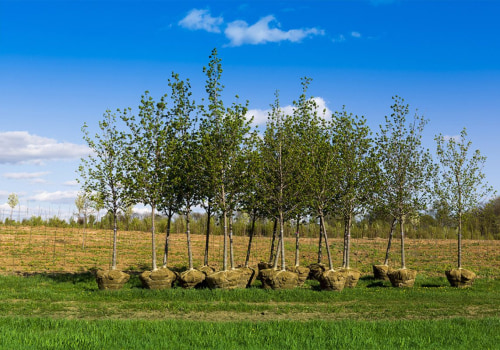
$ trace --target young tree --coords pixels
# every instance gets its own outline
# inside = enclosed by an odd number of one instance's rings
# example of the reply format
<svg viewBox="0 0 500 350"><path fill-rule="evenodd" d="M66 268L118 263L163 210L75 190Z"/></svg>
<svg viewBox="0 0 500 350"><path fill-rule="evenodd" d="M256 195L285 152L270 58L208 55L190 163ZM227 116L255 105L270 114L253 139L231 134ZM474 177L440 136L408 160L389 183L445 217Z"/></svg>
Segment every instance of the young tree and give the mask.
<svg viewBox="0 0 500 350"><path fill-rule="evenodd" d="M10 219L12 222L13 212L14 208L19 204L19 199L17 194L15 193L10 193L8 197L8 204L11 208Z"/></svg>
<svg viewBox="0 0 500 350"><path fill-rule="evenodd" d="M166 113L166 95L162 96L159 102L155 102L147 90L142 97L137 120L130 110L122 115L122 119L129 128L130 133L126 134L127 140L127 168L126 187L136 203L141 203L151 207L152 225L151 229L152 241L152 271L157 270L156 253L155 218L158 206L162 201L164 177L164 169L170 155L166 153L168 141L172 138L172 128Z"/></svg>
<svg viewBox="0 0 500 350"><path fill-rule="evenodd" d="M130 204L130 197L124 186L124 181L125 165L127 161L124 144L124 135L117 129L116 122L116 115L108 110L104 115L103 120L99 122L99 126L100 132L91 137L86 124L82 127L83 137L87 143L91 152L87 158L83 158L79 167L80 176L83 181L82 186L84 193L90 193L95 200L101 202L104 208L111 212L113 219L113 246L112 253L111 270L115 272L117 265L117 219L119 211L125 211ZM117 288L120 284L114 286L112 281L107 279L105 275L101 274L98 278L99 288ZM128 275L119 273L113 281L123 284L128 280ZM123 114L119 109L116 113Z"/></svg>
<svg viewBox="0 0 500 350"><path fill-rule="evenodd" d="M249 233L249 238L244 266L247 268L249 267L250 256L251 252L253 239L255 231L255 226L257 218L263 216L265 209L265 205L263 202L263 196L259 181L259 172L262 167L258 144L260 139L256 138L251 148L249 148L246 157L246 166L243 174L246 176L246 185L244 190L240 199L240 206L245 212L249 214L251 225Z"/></svg>
<svg viewBox="0 0 500 350"><path fill-rule="evenodd" d="M185 84L177 79L172 88L174 100L174 107L171 111L175 120L175 146L173 156L172 172L174 176L173 188L176 190L179 203L179 209L184 214L186 222L186 231L188 252L189 270L194 270L193 259L191 248L190 223L190 215L193 207L199 203L200 199L200 188L199 161L202 150L199 145L196 121L191 114L195 109L195 102L190 100L189 83Z"/></svg>
<svg viewBox="0 0 500 350"><path fill-rule="evenodd" d="M399 286L412 286L416 275L416 271L406 270L405 249L404 245L405 241L404 224L408 216L426 208L430 198L430 183L435 173L435 169L429 151L424 149L421 144L422 133L427 120L415 113L413 120L407 123L407 117L409 113L409 105L404 103L404 99L397 96L393 98L394 103L391 107L393 111L390 117L386 117L386 124L380 127L380 131L377 136L376 143L381 171L381 185L377 195L378 205L386 209L391 216L399 221L401 242L401 270L396 270L393 275L394 279L389 275L393 284ZM409 282L404 282L405 278Z"/></svg>
<svg viewBox="0 0 500 350"><path fill-rule="evenodd" d="M91 210L92 203L91 196L93 195L85 192L80 192L75 200L75 206L77 207L79 220L83 220L83 230L82 249L85 249L85 236L87 224L87 219L89 214Z"/></svg>
<svg viewBox="0 0 500 350"><path fill-rule="evenodd" d="M470 271L462 269L462 229L463 215L476 207L480 200L493 193L493 188L489 186L485 181L485 176L482 170L487 157L481 155L479 150L475 150L472 155L469 153L472 142L467 139L467 133L465 127L461 132L459 138L451 137L447 138L441 134L436 136L438 160L441 166L435 189L437 196L446 207L449 213L456 221L458 232L458 250L457 264L458 270L446 272L451 284L455 286L464 286L469 285L473 282L475 275Z"/></svg>
<svg viewBox="0 0 500 350"><path fill-rule="evenodd" d="M244 156L250 130L250 121L245 118L248 102L245 106L237 102L233 103L231 107L225 108L221 97L221 93L224 87L221 83L222 68L220 59L217 55L217 50L213 49L208 66L204 68L207 79L205 88L208 95L208 106L200 106L203 117L200 128L201 146L203 150L201 163L203 167L203 178L202 182L204 197L204 202L208 209L208 217L210 218L211 210L215 209L220 212L223 222L224 236L223 270L228 271L228 240L229 236L228 217L236 207L241 189L242 173L244 166ZM209 235L209 221L207 227L206 253L208 249ZM234 268L234 262L231 260L231 268ZM209 262L205 257L205 263Z"/></svg>
<svg viewBox="0 0 500 350"><path fill-rule="evenodd" d="M198 155L192 152L198 152L195 129L197 120L192 118L192 114L196 108L195 102L191 98L191 86L189 80L181 80L177 74L173 72L168 84L171 89L171 96L172 106L168 111L168 116L173 130L170 138L166 140L164 152L167 155L164 160L165 164L163 171L162 197L158 207L167 215L167 224L163 263L163 268L167 268L171 221L174 213L182 211L182 204L189 205L188 209L184 206L184 212L190 212L191 206L197 203L199 195L199 186L196 186L199 180ZM192 266L192 256L189 256L189 260ZM186 221L190 219L188 213ZM192 252L189 246L188 251Z"/></svg>
<svg viewBox="0 0 500 350"><path fill-rule="evenodd" d="M299 135L298 121L297 117L298 113L294 116L285 115L279 103L279 95L277 91L275 101L271 108L261 144L260 149L262 167L260 180L264 201L268 207L267 212L273 215L277 215L279 226L279 235L278 250L273 269L277 271L279 255L281 259L281 270L278 275L270 270L264 270L261 275L266 271L265 279L274 288L287 288L294 287L298 281L298 275L289 272L290 284L282 287L278 282L280 274L288 273L286 269L284 242L284 223L294 215L301 204L300 199L304 193L306 181L300 169L302 153L299 149L301 142Z"/></svg>
<svg viewBox="0 0 500 350"><path fill-rule="evenodd" d="M371 133L364 117L353 116L344 110L341 112L336 112L332 118L336 130L334 138L336 144L339 151L336 161L341 170L338 174L338 192L339 196L337 204L338 210L344 222L344 247L343 262L342 267L346 269L350 269L350 259L349 261L351 231L352 221L355 215L361 214L365 211L373 196L376 189L377 181L377 160L373 151L373 142L370 136ZM358 279L353 277L353 287Z"/></svg>
<svg viewBox="0 0 500 350"><path fill-rule="evenodd" d="M322 251L322 241L324 240L326 247L328 262L328 268L333 271L333 264L326 230L325 217L328 214L333 213L334 204L338 196L338 178L339 168L337 160L338 156L337 146L334 141L335 129L331 123L322 118L321 119L315 118L304 130L302 138L308 150L309 154L303 158L301 168L305 170L309 179L308 190L310 197L310 205L314 216L318 218L320 227L319 234L318 257L317 263L321 265Z"/></svg>

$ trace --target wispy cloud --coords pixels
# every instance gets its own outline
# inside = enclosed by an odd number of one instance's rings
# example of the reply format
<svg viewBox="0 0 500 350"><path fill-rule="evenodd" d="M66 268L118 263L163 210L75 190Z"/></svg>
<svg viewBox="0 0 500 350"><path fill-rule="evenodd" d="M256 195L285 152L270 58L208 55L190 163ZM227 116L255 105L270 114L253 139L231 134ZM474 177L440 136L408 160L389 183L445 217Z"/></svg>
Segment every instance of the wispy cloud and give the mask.
<svg viewBox="0 0 500 350"><path fill-rule="evenodd" d="M5 173L4 172L3 177L7 179L14 179L18 180L31 179L39 178L46 175L50 173L51 172L19 172L17 173Z"/></svg>
<svg viewBox="0 0 500 350"><path fill-rule="evenodd" d="M90 153L87 146L64 142L59 142L53 139L31 134L25 131L11 131L9 132L0 132L0 164L10 163L14 164L30 162L35 163L40 163L49 160L77 159Z"/></svg>
<svg viewBox="0 0 500 350"><path fill-rule="evenodd" d="M178 22L178 25L184 28L192 30L204 30L208 32L217 33L221 33L220 27L224 21L222 17L212 17L208 10L204 9L192 9L182 20Z"/></svg>
<svg viewBox="0 0 500 350"><path fill-rule="evenodd" d="M351 39L360 39L363 37L361 33L358 31L351 31L350 33L346 34L339 34L335 36L330 40L335 43L340 43L345 42Z"/></svg>
<svg viewBox="0 0 500 350"><path fill-rule="evenodd" d="M31 200L44 202L59 203L73 203L76 198L78 194L78 190L72 190L70 191L57 191L53 192L43 191L33 195L27 199Z"/></svg>
<svg viewBox="0 0 500 350"><path fill-rule="evenodd" d="M246 118L249 119L253 116L253 123L256 125L263 125L267 122L269 114L272 111L269 109L251 109L247 111ZM322 97L316 97L312 99L316 104L316 110L319 115L323 115L323 111L325 113L325 117L328 118L332 115L332 111L327 107L326 102ZM294 111L294 107L291 105L281 107L281 109L285 115L291 115Z"/></svg>
<svg viewBox="0 0 500 350"><path fill-rule="evenodd" d="M253 25L248 25L247 22L240 20L235 21L228 24L224 32L226 36L230 41L229 46L240 46L244 44L254 44L252 45L262 44L270 42L278 42L282 41L299 42L305 38L317 35L323 35L324 31L317 28L293 29L287 31L283 31L277 27L281 26L274 16L270 15L261 19Z"/></svg>
<svg viewBox="0 0 500 350"><path fill-rule="evenodd" d="M79 185L78 181L74 180L69 180L71 181L65 181L63 184L63 185L68 186L74 187L79 186Z"/></svg>
<svg viewBox="0 0 500 350"><path fill-rule="evenodd" d="M228 46L234 47L248 44L255 45L269 43L274 43L284 41L299 42L306 38L320 35L324 35L324 30L317 28L304 28L285 30L280 29L280 24L273 15L269 15L262 18L254 24L250 25L245 20L237 20L230 22L225 25L224 34L229 41ZM213 17L207 9L192 9L182 20L178 22L178 25L184 28L192 30L202 30L213 33L221 33L221 29L224 25L224 21L223 17Z"/></svg>

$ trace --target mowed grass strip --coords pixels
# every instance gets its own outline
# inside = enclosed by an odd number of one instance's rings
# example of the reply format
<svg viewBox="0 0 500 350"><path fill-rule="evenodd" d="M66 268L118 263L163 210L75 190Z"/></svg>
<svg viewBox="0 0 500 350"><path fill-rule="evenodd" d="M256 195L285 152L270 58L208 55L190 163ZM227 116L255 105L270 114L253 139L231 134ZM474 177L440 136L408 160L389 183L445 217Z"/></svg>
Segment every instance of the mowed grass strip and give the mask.
<svg viewBox="0 0 500 350"><path fill-rule="evenodd" d="M47 275L43 274L26 277L12 276L0 276L0 314L6 316L44 317L93 320L106 318L117 319L165 320L172 319L219 321L229 320L238 321L250 320L255 322L285 319L303 321L318 319L327 320L409 320L463 317L473 319L500 316L500 279L478 279L472 288L463 290L449 287L445 278L422 277L417 279L416 286L410 289L391 288L389 282L376 281L370 278L363 278L355 289L345 289L342 293L320 291L316 281L308 281L304 287L291 290L263 290L257 287L240 290L214 290L204 289L186 290L179 288L158 291L141 289L137 276L133 276L124 289L117 291L98 291L92 273L83 274Z"/></svg>
<svg viewBox="0 0 500 350"><path fill-rule="evenodd" d="M409 321L405 320L395 321L311 321L307 322L275 321L257 323L249 322L206 322L165 320L161 321L127 320L67 320L63 319L5 317L0 319L0 348L31 349L170 349L338 349L463 349L471 348L482 349L496 349L500 343L500 320L496 318L487 318L474 320L461 318L429 321L425 320Z"/></svg>

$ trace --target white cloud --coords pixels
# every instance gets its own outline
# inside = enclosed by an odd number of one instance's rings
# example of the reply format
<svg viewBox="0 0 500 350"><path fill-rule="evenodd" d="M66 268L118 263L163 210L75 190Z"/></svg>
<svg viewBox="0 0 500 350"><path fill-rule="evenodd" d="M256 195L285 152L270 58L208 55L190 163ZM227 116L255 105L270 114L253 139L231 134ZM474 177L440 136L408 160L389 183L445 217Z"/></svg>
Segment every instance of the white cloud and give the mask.
<svg viewBox="0 0 500 350"><path fill-rule="evenodd" d="M358 31L353 31L352 33L351 31L351 36L355 38L361 38L361 33L357 32Z"/></svg>
<svg viewBox="0 0 500 350"><path fill-rule="evenodd" d="M141 207L135 206L132 211L134 212L132 213L143 216L151 215L151 208L149 207Z"/></svg>
<svg viewBox="0 0 500 350"><path fill-rule="evenodd" d="M198 9L192 9L182 20L178 22L178 26L192 30L204 30L208 32L216 33L220 33L220 27L223 22L223 17L212 17L208 10Z"/></svg>
<svg viewBox="0 0 500 350"><path fill-rule="evenodd" d="M32 184L45 184L48 182L45 179L37 178L30 180L31 185Z"/></svg>
<svg viewBox="0 0 500 350"><path fill-rule="evenodd" d="M253 45L284 41L299 42L305 38L317 35L324 35L324 31L317 28L311 28L293 29L286 31L279 29L280 24L273 15L267 15L251 26L245 20L238 20L228 23L224 31L225 36L230 41L228 46L240 46L246 44L251 44ZM178 22L178 25L184 28L192 30L202 30L213 33L221 33L221 28L224 24L223 17L213 17L207 9L192 9L183 19Z"/></svg>
<svg viewBox="0 0 500 350"><path fill-rule="evenodd" d="M60 203L73 203L76 198L78 194L78 190L74 190L70 191L57 191L53 192L43 191L36 194L27 199L37 201L43 202Z"/></svg>
<svg viewBox="0 0 500 350"><path fill-rule="evenodd" d="M256 23L250 26L244 20L239 20L229 23L224 32L226 36L230 41L230 46L240 46L244 44L254 44L252 45L263 44L269 42L278 42L282 41L299 42L304 38L316 35L323 35L324 31L317 28L295 29L284 31L276 27L281 25L276 20L274 16L270 15L261 19ZM277 26L270 27L274 22Z"/></svg>
<svg viewBox="0 0 500 350"><path fill-rule="evenodd" d="M51 172L34 172L30 173L26 172L21 172L19 173L5 173L4 172L3 177L7 179L18 179L16 180L23 179L34 179L39 178L50 173Z"/></svg>
<svg viewBox="0 0 500 350"><path fill-rule="evenodd" d="M0 132L0 164L5 163L13 163L13 164L30 162L31 163L42 163L43 161L50 160L77 159L90 153L87 146L64 142L59 142L56 140L31 134L25 131L12 131L10 132Z"/></svg>
<svg viewBox="0 0 500 350"><path fill-rule="evenodd" d="M448 135L444 135L446 136L443 136L444 141L450 141L448 140L453 139L456 143L460 142L461 138L460 135L456 135L452 136Z"/></svg>
<svg viewBox="0 0 500 350"><path fill-rule="evenodd" d="M74 180L69 180L71 181L67 181L63 183L63 185L68 186L74 187L79 186L79 185L78 181Z"/></svg>
<svg viewBox="0 0 500 350"><path fill-rule="evenodd" d="M268 118L268 116L269 110L255 109L251 109L247 111L246 115L245 115L247 119L249 119L253 116L253 123L256 125L261 125L265 124Z"/></svg>
<svg viewBox="0 0 500 350"><path fill-rule="evenodd" d="M253 123L256 125L263 125L267 122L269 114L272 111L269 109L265 110L261 109L251 109L247 111L246 118L248 119L253 116ZM320 116L323 116L323 112L325 113L324 116L326 118L330 118L333 112L327 107L326 102L323 98L319 97L315 97L313 100L317 106L316 110ZM294 108L292 105L286 105L288 106L281 107L281 109L285 115L289 115L293 114Z"/></svg>

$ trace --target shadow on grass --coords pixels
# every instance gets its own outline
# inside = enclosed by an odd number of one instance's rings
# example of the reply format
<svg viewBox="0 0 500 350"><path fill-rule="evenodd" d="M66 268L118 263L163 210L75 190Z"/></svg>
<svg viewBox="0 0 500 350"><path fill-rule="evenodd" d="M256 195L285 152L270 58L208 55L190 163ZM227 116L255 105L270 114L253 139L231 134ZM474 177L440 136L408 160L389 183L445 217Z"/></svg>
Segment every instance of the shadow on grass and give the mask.
<svg viewBox="0 0 500 350"><path fill-rule="evenodd" d="M382 281L378 281L371 283L366 286L368 288L387 288L391 287L389 286Z"/></svg>
<svg viewBox="0 0 500 350"><path fill-rule="evenodd" d="M23 274L24 277L38 277L50 280L59 283L74 283L72 284L81 283L87 283L91 281L95 280L95 271L87 271L85 272L70 273L68 272L51 272L29 273Z"/></svg>
<svg viewBox="0 0 500 350"><path fill-rule="evenodd" d="M424 284L422 284L421 287L428 288L442 288L448 286L446 285L440 284L426 283Z"/></svg>

